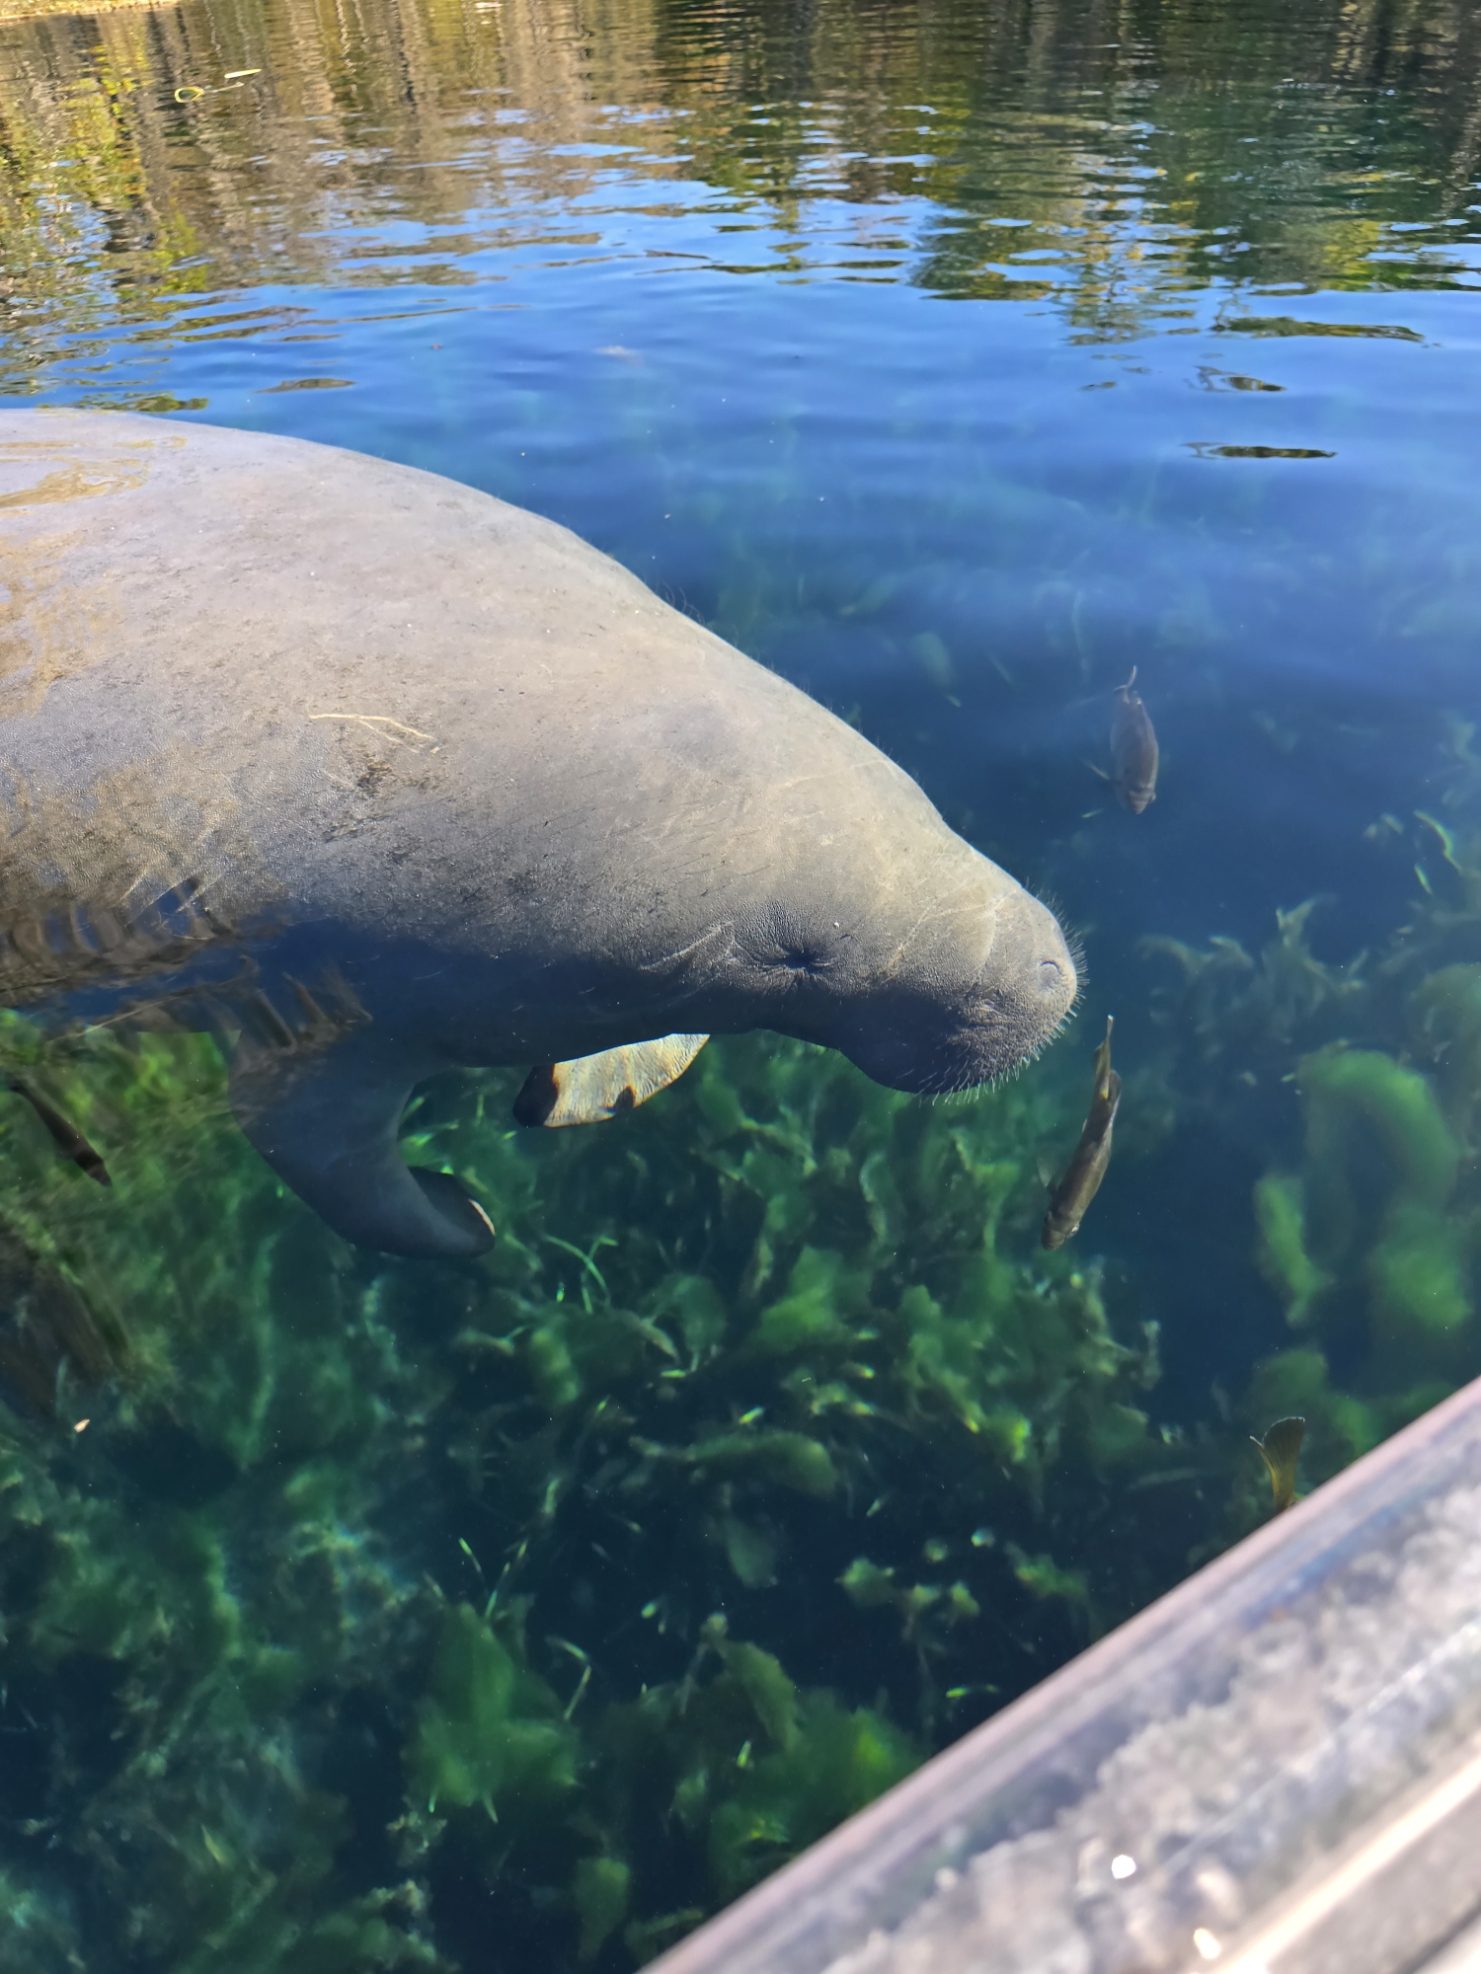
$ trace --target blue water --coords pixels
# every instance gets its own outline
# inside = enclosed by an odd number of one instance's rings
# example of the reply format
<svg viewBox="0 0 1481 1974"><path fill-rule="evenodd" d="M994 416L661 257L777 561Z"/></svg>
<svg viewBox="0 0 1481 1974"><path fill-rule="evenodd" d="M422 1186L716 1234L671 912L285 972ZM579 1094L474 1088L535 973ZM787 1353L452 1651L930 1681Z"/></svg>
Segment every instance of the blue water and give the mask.
<svg viewBox="0 0 1481 1974"><path fill-rule="evenodd" d="M1481 879L1415 812L1476 843L1481 783L1463 728L1481 716L1481 390L1481 30L1470 7L1215 0L1123 7L936 4L375 0L342 12L304 0L188 0L178 8L0 25L0 391L16 401L124 407L346 445L447 474L559 519L856 724L917 777L952 825L1058 907L1088 956L1083 1017L1032 1076L1051 1164L1074 1143L1094 1041L1110 1011L1130 1096L1116 1166L1073 1252L1103 1280L1122 1344L1157 1324L1161 1364L1136 1401L1185 1466L1213 1459L1218 1480L1186 1500L1172 1482L1118 1495L1105 1470L1057 1495L1052 1461L1019 1539L1075 1568L1100 1555L1107 1622L1254 1523L1258 1492L1232 1477L1271 1354L1309 1346L1362 1402L1479 1370L1474 1113L1444 1080L1462 1044L1431 1045L1411 997L1440 965L1481 961ZM1444 1200L1466 1306L1439 1349L1341 1315L1378 1267L1328 1237L1336 1291L1305 1329L1260 1262L1252 1189L1310 1156L1299 1061L1334 1040L1359 1042L1434 1085L1460 1152L1458 1191ZM428 1630L408 1617L393 1678L321 1668L323 1719L299 1696L280 1731L303 1775L341 1803L364 1803L356 1762L376 1771L375 1808L291 1898L295 1941L367 1885L420 1884L347 1966L574 1967L564 1853L515 1920L490 1888L507 1853L460 1828L399 1853L387 1836ZM105 1780L66 1766L69 1662L20 1624L16 1674L56 1736L13 1808L15 1854L0 1869L47 1912L15 1968L255 1969L254 1949L204 1897L196 1921L121 1934L125 1869L88 1817ZM870 1652L796 1586L835 1577L869 1534L905 1555L917 1535L860 1496L843 1530L795 1532L791 1572L735 1632L777 1653L797 1680L871 1702ZM1089 1631L1050 1598L1041 1622L1010 1613L1003 1648L959 1642L925 1673L943 1693L992 1659L992 1695L918 1712L916 1640L893 1633L889 1715L935 1746L1068 1656ZM379 1509L344 1535L441 1578L479 1492L441 1467L433 1425L425 1514ZM1132 818L1098 782L1113 688L1135 668L1163 748L1158 801ZM682 1853L627 1913L684 1915L654 1938L610 1932L592 1965L628 1968L734 1890ZM642 1205L602 1146L562 1152L559 1234L577 1245ZM313 1263L419 1324L434 1385L454 1327L418 1279L327 1247ZM1211 994L1203 1027L1151 940L1240 942L1255 964ZM706 1609L699 1591L666 1650L612 1679L611 1704L687 1671ZM105 1640L97 1659L132 1697L195 1675ZM693 1556L657 1532L635 1566L647 1601ZM952 1541L996 1513L995 1476L965 1471ZM1322 1475L1364 1443L1341 1408L1313 1425ZM512 1508L485 1529L491 1555L546 1527ZM267 1967L339 1967L324 1945L262 1948ZM43 1598L43 1563L4 1563L14 1605ZM1294 961L1275 916L1317 900ZM564 1698L576 1660L530 1645ZM664 1141L678 1171L694 1136L677 1107ZM313 1248L288 1201L261 1225ZM663 1301L656 1252L626 1293ZM617 1624L608 1583L591 1592L590 1626ZM205 1432L190 1453L211 1476L225 1455ZM1027 1204L1014 1266L1038 1267ZM160 1479L137 1435L115 1457ZM177 1271L206 1231L184 1212ZM141 1900L168 1902L163 1865Z"/></svg>

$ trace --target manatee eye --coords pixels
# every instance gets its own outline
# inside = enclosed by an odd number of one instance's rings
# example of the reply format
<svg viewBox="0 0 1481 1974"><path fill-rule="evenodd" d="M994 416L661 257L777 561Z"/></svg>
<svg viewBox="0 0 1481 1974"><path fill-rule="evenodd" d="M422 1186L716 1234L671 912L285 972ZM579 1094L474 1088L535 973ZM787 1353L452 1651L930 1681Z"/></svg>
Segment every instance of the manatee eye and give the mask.
<svg viewBox="0 0 1481 1974"><path fill-rule="evenodd" d="M826 973L830 968L830 962L815 950L794 948L782 954L780 964L793 973L814 976Z"/></svg>
<svg viewBox="0 0 1481 1974"><path fill-rule="evenodd" d="M824 942L815 938L784 908L772 907L757 926L750 954L758 966L771 973L793 978L808 978L827 975L833 963Z"/></svg>

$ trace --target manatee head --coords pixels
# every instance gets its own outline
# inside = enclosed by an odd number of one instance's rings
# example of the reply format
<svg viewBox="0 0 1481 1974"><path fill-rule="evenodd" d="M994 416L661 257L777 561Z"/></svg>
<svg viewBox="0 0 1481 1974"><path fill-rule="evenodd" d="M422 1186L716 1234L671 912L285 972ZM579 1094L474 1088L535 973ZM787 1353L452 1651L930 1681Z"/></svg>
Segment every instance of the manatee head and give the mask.
<svg viewBox="0 0 1481 1974"><path fill-rule="evenodd" d="M889 888L871 900L855 895L847 916L800 915L773 905L760 932L747 941L753 956L787 980L787 991L769 1010L764 1024L838 1050L878 1083L913 1094L932 1095L961 1091L1010 1076L1030 1062L1058 1033L1072 1010L1079 988L1076 960L1055 914L1009 876L959 840L944 883Z"/></svg>
<svg viewBox="0 0 1481 1974"><path fill-rule="evenodd" d="M863 998L850 997L839 1006L836 1030L825 1038L878 1083L907 1092L930 1095L960 1091L1013 1075L1050 1043L1069 1015L1078 991L1077 968L1055 914L1016 884L998 900L979 939L962 926L943 936L920 935L903 947L889 971Z"/></svg>

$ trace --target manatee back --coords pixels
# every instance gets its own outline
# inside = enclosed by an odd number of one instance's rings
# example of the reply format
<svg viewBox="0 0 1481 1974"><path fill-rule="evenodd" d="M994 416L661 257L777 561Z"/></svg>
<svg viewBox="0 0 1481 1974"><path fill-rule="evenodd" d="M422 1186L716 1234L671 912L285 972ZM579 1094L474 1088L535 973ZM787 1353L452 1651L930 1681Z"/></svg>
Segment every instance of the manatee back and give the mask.
<svg viewBox="0 0 1481 1974"><path fill-rule="evenodd" d="M126 875L120 845L170 883L207 877L229 910L310 898L317 916L395 925L407 936L486 949L535 914L549 949L671 952L774 895L829 910L840 877L820 877L819 845L848 844L844 886L870 898L920 884L923 849L963 851L912 781L826 709L665 604L620 566L556 524L443 478L322 445L112 413L0 412L0 709L4 806L28 826L31 862L89 896Z"/></svg>

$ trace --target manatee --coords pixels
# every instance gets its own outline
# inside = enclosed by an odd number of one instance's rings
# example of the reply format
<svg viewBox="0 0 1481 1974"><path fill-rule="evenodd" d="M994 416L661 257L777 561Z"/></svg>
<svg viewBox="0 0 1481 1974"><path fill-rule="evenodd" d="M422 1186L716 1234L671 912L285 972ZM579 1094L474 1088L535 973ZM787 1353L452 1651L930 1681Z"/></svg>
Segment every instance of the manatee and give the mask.
<svg viewBox="0 0 1481 1974"><path fill-rule="evenodd" d="M834 1048L881 1085L916 1093L958 1092L1017 1071L1058 1031L1076 998L1076 968L1054 914L948 828L920 788L879 750L805 694L662 602L633 575L558 525L458 483L328 446L122 413L0 411L0 1003L54 1023L157 1014L215 1028L231 1049L230 1102L247 1137L290 1189L349 1241L404 1256L473 1256L493 1238L489 1218L451 1175L408 1167L397 1146L398 1122L415 1087L444 1071L503 1066L537 1070L524 1106L533 1120L580 1121L641 1100L679 1073L706 1036L764 1029Z"/></svg>

